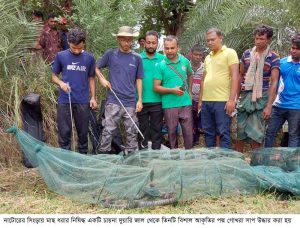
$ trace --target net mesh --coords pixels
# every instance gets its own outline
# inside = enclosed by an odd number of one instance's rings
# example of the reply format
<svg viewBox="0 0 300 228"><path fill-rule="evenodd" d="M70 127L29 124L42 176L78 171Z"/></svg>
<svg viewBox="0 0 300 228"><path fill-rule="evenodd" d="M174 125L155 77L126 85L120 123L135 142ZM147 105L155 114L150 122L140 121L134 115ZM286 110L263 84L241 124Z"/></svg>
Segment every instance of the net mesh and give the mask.
<svg viewBox="0 0 300 228"><path fill-rule="evenodd" d="M191 150L152 150L138 151L127 156L119 155L84 155L74 152L52 147L35 139L25 132L12 126L8 131L15 134L17 140L29 161L37 168L50 189L57 193L81 202L96 204L100 204L105 207L128 208L143 207L170 204L175 202L189 200L197 197L210 196L223 196L253 194L270 189L300 195L300 163L299 148L282 148L262 149L254 152L250 164L246 162L243 154L227 149L216 149L203 148Z"/></svg>

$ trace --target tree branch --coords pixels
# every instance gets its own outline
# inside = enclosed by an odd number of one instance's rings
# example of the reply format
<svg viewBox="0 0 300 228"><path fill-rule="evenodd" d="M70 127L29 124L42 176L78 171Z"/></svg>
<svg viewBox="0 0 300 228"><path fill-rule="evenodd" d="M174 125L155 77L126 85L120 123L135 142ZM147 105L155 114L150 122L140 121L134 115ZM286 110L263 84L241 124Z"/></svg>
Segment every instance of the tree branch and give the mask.
<svg viewBox="0 0 300 228"><path fill-rule="evenodd" d="M162 22L163 22L164 26L168 31L165 32L169 32L170 28L169 30L169 24L167 18L165 14L165 10L163 9L162 2L161 0L158 0L156 1L160 11L160 17Z"/></svg>

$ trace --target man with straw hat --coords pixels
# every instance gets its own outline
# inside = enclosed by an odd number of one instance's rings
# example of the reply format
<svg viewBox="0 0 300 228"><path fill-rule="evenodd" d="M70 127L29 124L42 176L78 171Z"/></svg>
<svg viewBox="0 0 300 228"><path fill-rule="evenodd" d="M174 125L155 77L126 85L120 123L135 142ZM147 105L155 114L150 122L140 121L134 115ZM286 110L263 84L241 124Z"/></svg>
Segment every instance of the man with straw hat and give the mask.
<svg viewBox="0 0 300 228"><path fill-rule="evenodd" d="M119 28L118 34L111 34L116 37L119 47L105 52L101 59L99 59L96 65L96 74L98 77L102 86L108 90L107 99L107 103L105 109L105 119L103 124L104 128L102 134L101 142L98 151L100 153L109 153L111 150L111 144L113 133L117 126L118 122L122 119L125 127L126 135L125 153L129 153L138 149L137 136L137 126L136 128L137 119L136 112L140 112L142 109L142 79L144 74L141 56L131 50L133 38L138 36L138 32L135 32L130 26L123 26ZM106 80L102 73L102 69L108 66L109 72L109 80Z"/></svg>

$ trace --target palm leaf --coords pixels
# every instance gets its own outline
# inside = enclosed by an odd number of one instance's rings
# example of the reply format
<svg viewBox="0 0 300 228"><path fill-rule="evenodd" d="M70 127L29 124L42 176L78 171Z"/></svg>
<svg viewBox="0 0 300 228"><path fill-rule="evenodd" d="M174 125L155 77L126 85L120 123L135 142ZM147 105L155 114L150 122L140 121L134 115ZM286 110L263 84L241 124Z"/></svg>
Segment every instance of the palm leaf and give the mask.
<svg viewBox="0 0 300 228"><path fill-rule="evenodd" d="M0 31L0 37L1 41L0 46L0 77L7 77L10 73L15 72L18 68L20 62L20 58L26 54L28 48L33 46L38 36L38 27L41 25L27 21L25 14L21 11L19 11L18 7L19 1L15 0L8 1L4 0L0 0L0 17L2 28Z"/></svg>
<svg viewBox="0 0 300 228"><path fill-rule="evenodd" d="M119 27L125 25L132 26L136 26L138 21L141 19L141 14L144 4L144 0L118 0L114 1L98 0L74 0L74 8L75 12L72 18L73 21L78 24L86 30L87 34L87 47L89 51L93 52L96 57L101 56L104 52L106 50L117 46L116 39L112 35L112 33L116 33ZM85 15L89 15L88 17Z"/></svg>
<svg viewBox="0 0 300 228"><path fill-rule="evenodd" d="M276 34L272 43L272 46L278 51L285 53L290 41L289 38L299 27L300 17L300 11L296 9L297 0L289 0L285 1L279 0L275 0L271 2L267 0L239 0L235 1L221 0L207 0L203 3L200 1L192 11L186 23L187 28L182 37L182 47L186 52L193 44L198 43L205 45L205 34L208 29L212 27L217 27L225 34L225 43L229 46L235 49L240 53L247 47L254 44L253 43L252 31L257 24L264 23L273 27Z"/></svg>

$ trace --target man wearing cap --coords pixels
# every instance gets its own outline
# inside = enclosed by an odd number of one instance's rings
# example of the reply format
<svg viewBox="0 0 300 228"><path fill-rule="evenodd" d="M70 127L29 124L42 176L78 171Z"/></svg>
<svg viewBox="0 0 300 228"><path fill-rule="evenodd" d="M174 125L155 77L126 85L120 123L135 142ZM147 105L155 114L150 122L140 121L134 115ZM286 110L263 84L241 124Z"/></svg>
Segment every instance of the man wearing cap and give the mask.
<svg viewBox="0 0 300 228"><path fill-rule="evenodd" d="M190 62L183 56L178 53L179 48L177 36L167 36L164 41L164 50L166 57L163 61L159 63L156 72L154 79L154 91L162 94L162 107L164 110L164 116L168 131L168 135L171 149L176 148L177 130L178 123L180 123L182 130L185 149L191 149L193 145L193 133L191 92L192 78L192 70Z"/></svg>
<svg viewBox="0 0 300 228"><path fill-rule="evenodd" d="M145 75L143 79L143 97L143 107L142 111L138 113L138 117L140 129L143 134L145 138L143 141L141 137L139 137L140 146L142 144L141 148L147 147L148 141L152 141L152 148L153 150L161 148L162 134L162 123L163 115L161 99L161 95L153 90L153 82L155 74L155 69L162 60L164 56L156 51L158 44L158 33L155 31L147 31L145 39L145 50L140 54L142 58Z"/></svg>
<svg viewBox="0 0 300 228"><path fill-rule="evenodd" d="M132 43L134 37L138 36L138 33L128 26L119 27L119 32L112 35L117 37L119 48L111 49L105 52L102 58L96 63L96 72L101 84L104 88L109 89L107 96L107 103L105 109L105 119L103 124L104 128L102 133L102 137L99 149L98 150L99 153L109 153L111 150L111 144L113 133L117 126L118 122L122 119L125 127L126 135L125 153L129 153L138 149L137 136L137 130L133 122L137 123L137 119L136 112L140 112L142 109L142 78L144 77L144 73L141 56L131 50ZM105 79L101 70L107 66L109 70L109 81Z"/></svg>

